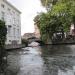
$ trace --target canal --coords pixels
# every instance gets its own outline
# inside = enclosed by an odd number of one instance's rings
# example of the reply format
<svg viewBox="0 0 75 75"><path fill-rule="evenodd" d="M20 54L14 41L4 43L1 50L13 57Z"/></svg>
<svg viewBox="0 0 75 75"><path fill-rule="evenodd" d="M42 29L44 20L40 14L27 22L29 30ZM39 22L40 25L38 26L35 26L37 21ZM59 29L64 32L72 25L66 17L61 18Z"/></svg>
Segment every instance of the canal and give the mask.
<svg viewBox="0 0 75 75"><path fill-rule="evenodd" d="M5 72L5 75L75 75L75 45L56 45L50 46L52 45L48 45L46 46L30 47L28 47L20 49L9 51L8 50L7 63L7 68Z"/></svg>

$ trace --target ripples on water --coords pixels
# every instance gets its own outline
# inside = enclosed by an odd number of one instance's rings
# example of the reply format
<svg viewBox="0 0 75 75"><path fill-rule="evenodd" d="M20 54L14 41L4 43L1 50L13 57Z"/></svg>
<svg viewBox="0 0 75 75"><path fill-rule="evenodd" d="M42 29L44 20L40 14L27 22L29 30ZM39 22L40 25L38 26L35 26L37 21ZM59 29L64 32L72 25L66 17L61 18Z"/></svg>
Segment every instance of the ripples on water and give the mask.
<svg viewBox="0 0 75 75"><path fill-rule="evenodd" d="M7 60L8 64L7 69L5 73L7 75L75 75L75 45L65 45L67 46L63 45L57 45L52 46L48 46L34 47L29 47L18 50L15 51L15 50L8 52Z"/></svg>

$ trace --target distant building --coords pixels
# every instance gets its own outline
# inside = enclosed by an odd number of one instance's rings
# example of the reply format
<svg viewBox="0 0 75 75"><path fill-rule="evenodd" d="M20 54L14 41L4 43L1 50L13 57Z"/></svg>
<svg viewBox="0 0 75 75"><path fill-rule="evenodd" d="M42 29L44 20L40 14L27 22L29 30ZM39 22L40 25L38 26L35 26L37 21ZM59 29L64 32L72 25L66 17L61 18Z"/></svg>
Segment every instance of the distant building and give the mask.
<svg viewBox="0 0 75 75"><path fill-rule="evenodd" d="M35 31L34 30L35 37L40 39L41 35L40 36L40 31L37 25L34 25Z"/></svg>
<svg viewBox="0 0 75 75"><path fill-rule="evenodd" d="M5 22L7 29L7 35L6 44L21 44L21 23L20 16L21 12L10 3L6 0L0 0L0 19L4 21L5 21Z"/></svg>
<svg viewBox="0 0 75 75"><path fill-rule="evenodd" d="M22 39L27 39L25 40L32 38L36 37L35 36L35 34L33 33L25 33L22 37Z"/></svg>

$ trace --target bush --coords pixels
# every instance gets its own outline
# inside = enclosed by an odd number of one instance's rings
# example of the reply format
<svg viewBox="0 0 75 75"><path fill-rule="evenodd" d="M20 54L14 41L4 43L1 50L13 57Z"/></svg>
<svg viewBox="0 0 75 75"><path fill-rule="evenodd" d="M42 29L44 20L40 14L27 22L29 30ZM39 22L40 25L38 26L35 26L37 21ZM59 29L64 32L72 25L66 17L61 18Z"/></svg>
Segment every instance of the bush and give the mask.
<svg viewBox="0 0 75 75"><path fill-rule="evenodd" d="M22 44L26 46L28 46L28 40L22 39Z"/></svg>
<svg viewBox="0 0 75 75"><path fill-rule="evenodd" d="M5 23L5 22L0 20L0 66L1 66L3 58L4 57L6 53L5 48L4 49L6 39L7 29Z"/></svg>

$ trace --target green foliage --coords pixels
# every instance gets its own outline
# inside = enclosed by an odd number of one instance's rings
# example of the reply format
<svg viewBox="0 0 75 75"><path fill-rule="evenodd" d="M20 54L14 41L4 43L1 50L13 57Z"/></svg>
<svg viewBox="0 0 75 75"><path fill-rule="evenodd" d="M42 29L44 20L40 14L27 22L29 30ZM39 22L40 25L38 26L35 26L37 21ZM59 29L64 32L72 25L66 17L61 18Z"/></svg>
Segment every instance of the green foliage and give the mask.
<svg viewBox="0 0 75 75"><path fill-rule="evenodd" d="M52 38L53 34L54 33L59 30L60 30L61 26L62 27L64 32L67 32L70 28L70 26L72 23L75 24L75 0L55 0L55 3L52 7L51 11L47 11L47 13L39 13L41 14L37 15L37 19L34 20L34 21L38 26L40 30L41 34L41 37L44 41L48 39L48 38ZM48 1L52 1L50 0L41 0L41 1L43 5L44 6L47 1L49 4L48 5L51 3Z"/></svg>
<svg viewBox="0 0 75 75"><path fill-rule="evenodd" d="M4 47L6 39L7 29L5 25L5 22L0 20L0 47Z"/></svg>
<svg viewBox="0 0 75 75"><path fill-rule="evenodd" d="M49 7L51 3L54 5L55 5L58 0L41 0L42 5L46 7Z"/></svg>
<svg viewBox="0 0 75 75"><path fill-rule="evenodd" d="M5 25L5 22L0 20L0 71L2 69L4 65L2 65L4 62L3 57L6 56L6 52L4 48L5 43L6 39L7 29Z"/></svg>
<svg viewBox="0 0 75 75"><path fill-rule="evenodd" d="M57 31L58 30L61 23L59 19L58 20L57 16L51 16L50 13L46 13L45 15L45 13L41 13L39 17L38 24L38 28L39 26L40 32L42 37L40 38L44 41L48 40L47 39L52 37L53 33ZM36 22L36 21L35 20L35 22Z"/></svg>
<svg viewBox="0 0 75 75"><path fill-rule="evenodd" d="M22 44L26 46L28 46L28 40L22 39Z"/></svg>
<svg viewBox="0 0 75 75"><path fill-rule="evenodd" d="M6 54L5 53L4 47L6 39L7 29L5 25L5 22L0 20L0 57L2 57Z"/></svg>
<svg viewBox="0 0 75 75"><path fill-rule="evenodd" d="M50 10L52 5L55 5L56 4L58 0L40 0L43 6L48 10Z"/></svg>
<svg viewBox="0 0 75 75"><path fill-rule="evenodd" d="M69 28L72 22L73 24L75 21L75 17L74 19L75 13L75 1L73 0L60 0L60 2L59 0L55 6L54 4L52 11L51 10L51 15L55 15L59 17L57 18L60 18L60 22L61 20L65 31L67 31Z"/></svg>

